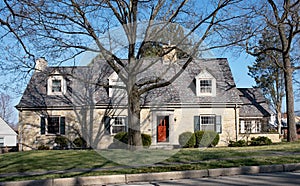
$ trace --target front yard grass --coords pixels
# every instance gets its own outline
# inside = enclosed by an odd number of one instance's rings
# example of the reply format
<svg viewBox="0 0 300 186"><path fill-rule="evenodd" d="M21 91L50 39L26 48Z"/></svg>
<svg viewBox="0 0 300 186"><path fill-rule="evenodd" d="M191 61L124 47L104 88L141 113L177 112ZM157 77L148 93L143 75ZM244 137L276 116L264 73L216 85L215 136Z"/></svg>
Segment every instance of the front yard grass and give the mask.
<svg viewBox="0 0 300 186"><path fill-rule="evenodd" d="M42 179L81 176L89 176L115 174L125 174L155 172L173 171L188 170L197 170L213 168L258 165L280 164L289 163L300 163L300 141L292 143L281 143L268 146L246 147L223 147L217 148L195 149L167 150L147 150L139 152L124 154L122 150L115 150L110 152L112 157L126 160L129 158L136 159L142 154L147 154L147 158L164 157L170 157L153 165L143 165L142 161L140 162L142 165L133 167L121 165L104 158L94 150L68 150L62 151L58 150L48 151L33 151L9 153L5 154L0 154L0 175L0 182L8 181ZM5 177L1 175L10 173L12 174ZM38 175L32 175L29 173L41 173ZM14 173L25 173L21 175L13 174ZM55 172L57 171L66 171L64 172Z"/></svg>

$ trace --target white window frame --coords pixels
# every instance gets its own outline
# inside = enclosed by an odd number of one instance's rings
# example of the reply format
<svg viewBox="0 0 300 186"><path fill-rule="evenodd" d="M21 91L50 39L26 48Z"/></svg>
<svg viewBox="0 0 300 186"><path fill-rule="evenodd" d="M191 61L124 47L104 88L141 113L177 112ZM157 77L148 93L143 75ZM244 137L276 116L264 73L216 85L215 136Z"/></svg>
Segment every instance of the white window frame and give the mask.
<svg viewBox="0 0 300 186"><path fill-rule="evenodd" d="M66 80L62 77L64 76L58 75L53 75L48 78L48 82L47 91L48 95L62 95L66 93L67 88L66 84ZM61 83L61 91L53 91L53 81L60 81Z"/></svg>
<svg viewBox="0 0 300 186"><path fill-rule="evenodd" d="M216 96L216 80L207 70L203 70L202 72L195 77L196 81L196 94L198 97L203 96ZM202 90L201 84L201 81L211 81L211 91L209 92L204 92L200 91Z"/></svg>
<svg viewBox="0 0 300 186"><path fill-rule="evenodd" d="M112 118L111 116L110 123L110 134L112 134L113 135L118 133L119 132L114 132L114 127L124 127L123 133L124 132L126 132L126 116L113 116ZM122 121L122 124L116 124L116 120Z"/></svg>
<svg viewBox="0 0 300 186"><path fill-rule="evenodd" d="M120 87L124 87L125 89L125 85L122 81L118 76L116 72L115 72L111 74L108 79L109 81L109 86L113 86L111 87L109 87L108 93L110 98L115 97L113 98L124 97L126 94L126 90L124 89L118 88ZM114 86L116 87L113 87Z"/></svg>
<svg viewBox="0 0 300 186"><path fill-rule="evenodd" d="M5 141L4 137L0 137L0 147L4 147Z"/></svg>
<svg viewBox="0 0 300 186"><path fill-rule="evenodd" d="M241 119L239 123L240 123L239 128L239 133L244 134L250 134L261 133L261 129L262 125L261 124L261 120L259 119Z"/></svg>
<svg viewBox="0 0 300 186"><path fill-rule="evenodd" d="M206 128L202 126L213 126L214 130L213 128L213 131L216 131L216 115L200 115L200 129L203 130L203 128ZM204 124L203 123L205 117L210 117L208 118L213 119L213 122L212 123Z"/></svg>
<svg viewBox="0 0 300 186"><path fill-rule="evenodd" d="M210 93L208 94L212 93L212 80L210 79L201 79L199 80L200 84L200 92L201 94ZM202 82L208 82L206 83L208 84L204 83L205 85L202 84Z"/></svg>

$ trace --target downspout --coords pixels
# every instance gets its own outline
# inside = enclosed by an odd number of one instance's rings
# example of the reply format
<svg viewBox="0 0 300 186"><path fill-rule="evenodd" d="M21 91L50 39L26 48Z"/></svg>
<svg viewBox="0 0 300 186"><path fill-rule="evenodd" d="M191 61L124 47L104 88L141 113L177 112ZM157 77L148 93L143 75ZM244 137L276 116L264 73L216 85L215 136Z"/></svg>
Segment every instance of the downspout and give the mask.
<svg viewBox="0 0 300 186"><path fill-rule="evenodd" d="M23 111L22 106L19 111L19 120L18 125L22 125L20 126L18 126L19 138L18 136L19 140L18 139L19 143L18 141L19 144L19 149L17 150L22 151L23 151L23 134L22 136L23 132L23 127L22 112Z"/></svg>
<svg viewBox="0 0 300 186"><path fill-rule="evenodd" d="M235 109L234 107L235 111L235 132L236 130L235 137L236 139L234 140L238 141L238 133L239 129L238 125L239 123L238 119L238 115L237 111L238 107L236 103L235 105Z"/></svg>

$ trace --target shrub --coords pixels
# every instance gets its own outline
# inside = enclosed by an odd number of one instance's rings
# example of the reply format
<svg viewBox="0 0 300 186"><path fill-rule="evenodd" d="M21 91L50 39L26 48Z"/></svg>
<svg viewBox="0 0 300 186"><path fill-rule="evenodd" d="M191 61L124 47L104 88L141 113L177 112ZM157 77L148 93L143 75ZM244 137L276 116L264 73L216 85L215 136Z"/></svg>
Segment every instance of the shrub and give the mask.
<svg viewBox="0 0 300 186"><path fill-rule="evenodd" d="M147 134L142 134L142 142L144 147L149 147L151 145L152 141L151 136Z"/></svg>
<svg viewBox="0 0 300 186"><path fill-rule="evenodd" d="M113 142L113 148L126 148L128 143L128 133L126 132L121 132L117 133L114 137ZM151 144L152 143L151 136L147 134L141 134L143 146L145 147L149 147Z"/></svg>
<svg viewBox="0 0 300 186"><path fill-rule="evenodd" d="M196 142L195 134L191 132L185 132L179 135L179 143L182 147L186 148L190 148L195 146Z"/></svg>
<svg viewBox="0 0 300 186"><path fill-rule="evenodd" d="M54 142L58 144L58 146L62 149L64 149L68 147L68 139L66 137L62 136L57 136L54 141Z"/></svg>
<svg viewBox="0 0 300 186"><path fill-rule="evenodd" d="M127 132L120 132L115 135L113 141L115 142L119 142L117 141L127 144L128 142L128 136Z"/></svg>
<svg viewBox="0 0 300 186"><path fill-rule="evenodd" d="M43 144L39 146L38 145L38 150L50 150L50 147Z"/></svg>
<svg viewBox="0 0 300 186"><path fill-rule="evenodd" d="M79 138L74 139L73 143L76 147L85 148L87 147L87 143L85 139L81 137L77 137Z"/></svg>
<svg viewBox="0 0 300 186"><path fill-rule="evenodd" d="M239 140L237 141L229 141L229 145L227 146L232 147L240 147L247 146L247 142L244 140Z"/></svg>
<svg viewBox="0 0 300 186"><path fill-rule="evenodd" d="M217 145L219 141L219 134L217 132L211 131L197 131L195 132L196 142L196 147L212 147Z"/></svg>
<svg viewBox="0 0 300 186"><path fill-rule="evenodd" d="M272 143L271 139L267 138L269 137L261 136L256 137L258 138L253 137L252 139L251 137L250 145L253 146L267 145L271 145Z"/></svg>

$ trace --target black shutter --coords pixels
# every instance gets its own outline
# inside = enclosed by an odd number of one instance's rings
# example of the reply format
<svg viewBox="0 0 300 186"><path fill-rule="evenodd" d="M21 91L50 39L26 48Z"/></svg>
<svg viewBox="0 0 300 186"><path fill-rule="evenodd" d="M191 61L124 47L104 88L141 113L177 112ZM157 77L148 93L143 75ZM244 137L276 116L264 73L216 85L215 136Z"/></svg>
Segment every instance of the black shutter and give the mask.
<svg viewBox="0 0 300 186"><path fill-rule="evenodd" d="M65 135L65 117L60 117L60 134Z"/></svg>
<svg viewBox="0 0 300 186"><path fill-rule="evenodd" d="M125 131L128 132L128 116L126 116L125 119Z"/></svg>
<svg viewBox="0 0 300 186"><path fill-rule="evenodd" d="M194 132L201 130L200 129L200 116L194 116Z"/></svg>
<svg viewBox="0 0 300 186"><path fill-rule="evenodd" d="M216 132L218 133L222 133L222 119L220 115L219 115L217 116L216 117Z"/></svg>
<svg viewBox="0 0 300 186"><path fill-rule="evenodd" d="M42 116L40 122L41 127L40 125L41 128L41 134L45 134L46 126L46 118Z"/></svg>
<svg viewBox="0 0 300 186"><path fill-rule="evenodd" d="M103 122L104 120L104 125L105 129L103 130L105 130L105 134L110 134L110 119L112 119L108 116L104 116Z"/></svg>

